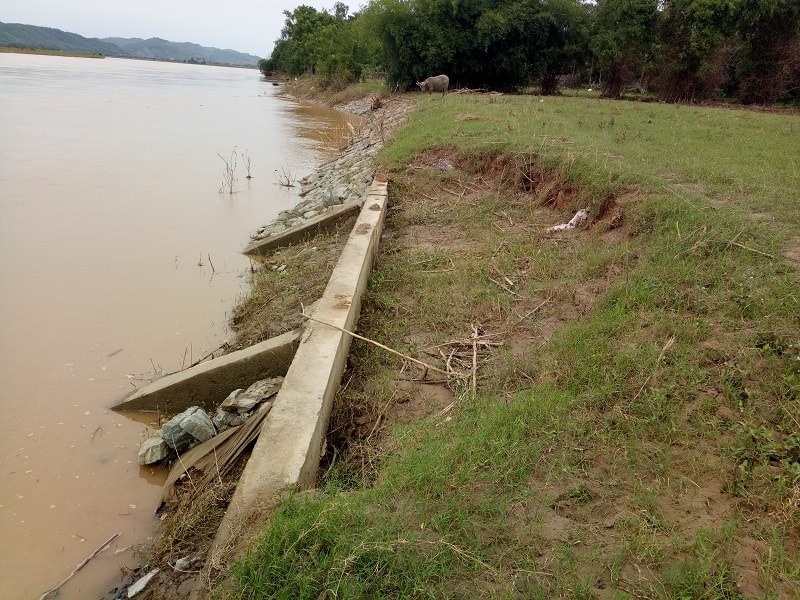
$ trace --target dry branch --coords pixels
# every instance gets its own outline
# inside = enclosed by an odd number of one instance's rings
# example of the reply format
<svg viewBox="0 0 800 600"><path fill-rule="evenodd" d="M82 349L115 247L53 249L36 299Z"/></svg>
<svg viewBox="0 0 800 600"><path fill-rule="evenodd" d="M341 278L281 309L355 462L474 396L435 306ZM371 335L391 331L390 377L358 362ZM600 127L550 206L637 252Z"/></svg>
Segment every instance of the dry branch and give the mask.
<svg viewBox="0 0 800 600"><path fill-rule="evenodd" d="M310 320L336 329L353 337L372 344L414 363L418 364L425 368L426 372L430 370L444 374L448 376L454 375L459 377L463 376L460 374L446 371L438 368L388 347L378 342L365 337L333 324L323 321L311 316L305 312L305 307L301 305L301 312L302 316Z"/></svg>
<svg viewBox="0 0 800 600"><path fill-rule="evenodd" d="M89 556L85 559L73 570L71 574L55 587L44 593L40 598L40 600L50 600L58 595L59 589L75 576L81 569L110 545L121 533L116 533L100 546Z"/></svg>
<svg viewBox="0 0 800 600"><path fill-rule="evenodd" d="M552 296L551 295L534 308L530 311L524 315L518 318L517 323L518 323L526 319L535 313L547 304L552 300Z"/></svg>
<svg viewBox="0 0 800 600"><path fill-rule="evenodd" d="M730 244L760 255L767 257L771 259L775 259L773 255L756 249L751 248L745 245L731 240Z"/></svg>
<svg viewBox="0 0 800 600"><path fill-rule="evenodd" d="M478 326L472 325L473 332L472 343L472 395L474 399L476 392L477 363L477 340L479 336L478 330Z"/></svg>

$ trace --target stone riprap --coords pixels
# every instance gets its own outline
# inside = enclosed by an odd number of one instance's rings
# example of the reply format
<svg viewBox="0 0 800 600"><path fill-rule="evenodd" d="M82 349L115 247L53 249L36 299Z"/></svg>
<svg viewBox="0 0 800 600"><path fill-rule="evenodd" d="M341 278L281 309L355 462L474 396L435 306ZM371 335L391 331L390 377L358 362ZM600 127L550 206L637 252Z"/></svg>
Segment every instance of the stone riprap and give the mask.
<svg viewBox="0 0 800 600"><path fill-rule="evenodd" d="M142 466L159 462L169 456L171 450L163 438L161 429L154 436L149 438L143 442L138 453L138 463Z"/></svg>
<svg viewBox="0 0 800 600"><path fill-rule="evenodd" d="M382 101L382 106L372 111L372 100L368 98L333 107L338 110L362 116L364 120L361 130L353 134L348 145L338 157L320 166L311 174L300 180L302 201L292 209L281 212L276 220L257 229L251 236L251 242L257 242L303 224L307 221L324 213L334 207L363 198L372 182L375 174L375 156L405 119L415 104L413 99L401 96L397 96Z"/></svg>
<svg viewBox="0 0 800 600"><path fill-rule="evenodd" d="M193 406L175 416L161 427L162 436L168 446L179 453L184 451L193 445L211 438L215 433L213 424L207 413L201 407Z"/></svg>
<svg viewBox="0 0 800 600"><path fill-rule="evenodd" d="M218 431L222 431L231 427L237 426L243 423L250 417L257 406L276 395L283 381L283 376L256 381L246 390L239 389L232 392L223 402L218 409L212 420Z"/></svg>
<svg viewBox="0 0 800 600"><path fill-rule="evenodd" d="M193 406L175 416L162 426L154 435L143 442L138 453L138 461L140 465L152 464L168 458L173 452L182 453L194 446L209 439L227 429L243 424L254 412L257 407L277 394L283 381L284 377L276 377L256 381L245 390L241 389L233 390L221 404L212 419L201 407Z"/></svg>

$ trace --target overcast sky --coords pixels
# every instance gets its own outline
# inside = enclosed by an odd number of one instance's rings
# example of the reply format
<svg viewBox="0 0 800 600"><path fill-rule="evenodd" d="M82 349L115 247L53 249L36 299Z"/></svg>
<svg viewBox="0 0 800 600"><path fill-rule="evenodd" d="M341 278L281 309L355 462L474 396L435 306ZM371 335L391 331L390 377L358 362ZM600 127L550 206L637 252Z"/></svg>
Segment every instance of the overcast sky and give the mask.
<svg viewBox="0 0 800 600"><path fill-rule="evenodd" d="M52 27L87 37L161 38L177 42L190 42L205 46L236 50L262 57L269 55L284 23L283 10L292 10L304 4L320 10L332 8L336 0L0 0L0 22ZM344 2L354 13L366 0L358 2Z"/></svg>

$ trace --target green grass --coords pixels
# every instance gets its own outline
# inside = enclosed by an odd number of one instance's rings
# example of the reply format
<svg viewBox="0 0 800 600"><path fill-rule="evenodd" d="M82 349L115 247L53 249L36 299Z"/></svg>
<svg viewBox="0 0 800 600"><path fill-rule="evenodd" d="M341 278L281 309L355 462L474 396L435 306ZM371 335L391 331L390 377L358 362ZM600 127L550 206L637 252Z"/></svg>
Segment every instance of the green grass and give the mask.
<svg viewBox="0 0 800 600"><path fill-rule="evenodd" d="M450 386L454 407L427 406L411 392L401 358L354 340L347 384L336 399L329 441L339 449L314 495L288 500L266 525L262 538L236 566L224 592L234 598L776 598L800 595L800 291L800 149L800 120L795 116L751 111L571 98L452 96L443 100L426 98L380 159L392 175L386 232L364 301L359 331L370 338L443 366L444 360L421 349L468 336L478 322L504 344L480 353L474 396L470 386L471 351L453 363L468 377ZM544 229L589 205L596 221L581 231L550 235ZM429 166L444 155L456 166L448 173ZM393 424L375 435L379 415ZM346 439L335 433L363 420ZM414 419L400 418L411 405L419 405ZM616 210L622 225L608 222Z"/></svg>

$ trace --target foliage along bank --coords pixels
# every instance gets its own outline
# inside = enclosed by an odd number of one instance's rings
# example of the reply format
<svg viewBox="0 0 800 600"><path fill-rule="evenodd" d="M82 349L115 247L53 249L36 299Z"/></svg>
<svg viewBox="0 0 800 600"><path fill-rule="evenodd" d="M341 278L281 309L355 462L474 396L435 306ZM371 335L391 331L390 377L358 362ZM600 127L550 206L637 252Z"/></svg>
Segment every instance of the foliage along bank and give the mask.
<svg viewBox="0 0 800 600"><path fill-rule="evenodd" d="M592 3L576 0L373 0L352 15L348 6L338 1L330 12L303 5L285 13L285 25L270 57L258 63L263 73L317 74L329 85L338 86L376 74L386 76L391 86L406 89L429 75L446 72L455 86L514 91L537 85L543 95L555 94L561 85L598 85L607 97L618 97L625 91L653 92L660 100L686 102L721 100L755 104L800 103L800 1L791 0L599 0Z"/></svg>

